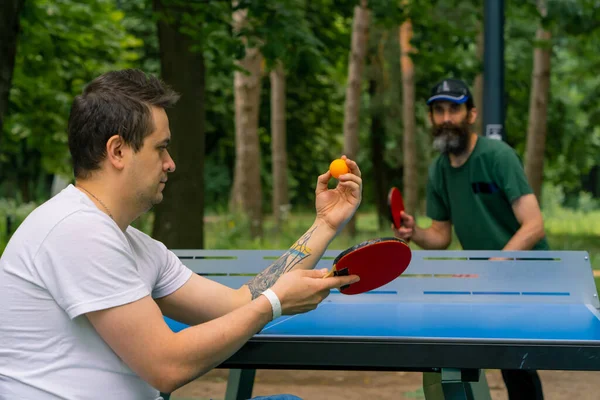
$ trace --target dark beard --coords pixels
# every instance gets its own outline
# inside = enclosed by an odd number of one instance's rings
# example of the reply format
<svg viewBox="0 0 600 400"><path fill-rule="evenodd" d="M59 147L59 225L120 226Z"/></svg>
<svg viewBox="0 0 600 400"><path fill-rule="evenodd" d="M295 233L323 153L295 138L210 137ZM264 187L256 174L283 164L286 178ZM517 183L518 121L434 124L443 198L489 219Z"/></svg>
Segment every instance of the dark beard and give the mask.
<svg viewBox="0 0 600 400"><path fill-rule="evenodd" d="M438 125L434 125L432 128L432 134L434 138L433 147L437 150L444 154L449 153L458 156L462 154L466 151L469 144L470 132L470 125L466 118L460 124L456 125L448 122Z"/></svg>

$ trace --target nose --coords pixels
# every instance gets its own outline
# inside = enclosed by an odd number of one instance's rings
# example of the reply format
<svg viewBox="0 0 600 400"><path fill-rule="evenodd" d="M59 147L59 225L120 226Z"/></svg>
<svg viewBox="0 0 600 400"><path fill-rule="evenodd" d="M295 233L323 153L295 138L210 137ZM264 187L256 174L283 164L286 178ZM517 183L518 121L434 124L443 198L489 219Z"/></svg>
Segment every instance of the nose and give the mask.
<svg viewBox="0 0 600 400"><path fill-rule="evenodd" d="M443 116L443 121L444 123L451 122L451 112L450 114L449 110L445 110Z"/></svg>
<svg viewBox="0 0 600 400"><path fill-rule="evenodd" d="M169 154L165 164L166 170L168 172L174 172L176 168L176 165L173 159Z"/></svg>

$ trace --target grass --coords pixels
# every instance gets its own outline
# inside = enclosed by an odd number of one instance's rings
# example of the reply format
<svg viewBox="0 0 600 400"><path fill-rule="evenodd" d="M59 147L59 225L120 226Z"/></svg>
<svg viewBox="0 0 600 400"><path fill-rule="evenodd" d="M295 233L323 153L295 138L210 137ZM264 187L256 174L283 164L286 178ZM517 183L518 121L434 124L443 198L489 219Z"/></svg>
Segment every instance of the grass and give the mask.
<svg viewBox="0 0 600 400"><path fill-rule="evenodd" d="M314 212L292 214L285 222L281 232L276 232L272 218L265 218L263 239L253 239L248 236L249 228L242 218L223 213L207 216L205 226L205 247L211 249L287 249L309 228L314 220ZM585 212L559 208L553 208L552 212L544 213L545 226L550 246L554 250L583 250L588 252L593 269L600 271L600 210ZM357 213L357 237L352 237L343 233L337 236L330 245L329 249L341 250L368 239L393 235L387 227L378 229L377 217L374 212ZM12 209L17 217L14 228L33 209L35 205L24 205L20 206L4 204L0 202L0 210ZM6 217L0 211L0 253L4 249L7 240L6 229ZM135 226L147 232L151 232L152 214L148 214L134 223ZM425 227L430 224L430 220L421 216L418 220L419 225ZM455 236L449 249L461 249ZM419 249L415 244L410 244L413 249Z"/></svg>
<svg viewBox="0 0 600 400"><path fill-rule="evenodd" d="M272 218L266 218L264 222L264 239L252 239L247 235L248 227L241 219L223 215L216 215L208 217L205 226L205 238L206 248L219 249L286 249L311 226L314 219L314 214L308 213L294 215L285 222L282 232L276 232ZM565 211L556 216L554 214L545 216L545 226L551 250L580 250L587 251L590 255L591 264L594 269L600 270L600 211L586 213L580 212ZM354 238L342 233L332 241L329 248L338 250L345 249L361 241L377 237L392 236L391 229L378 229L376 213L357 213L357 226L358 234ZM418 219L419 226L426 227L431 223L429 219L423 217ZM450 249L461 249L458 240L454 236ZM411 247L415 249L420 248L411 242Z"/></svg>

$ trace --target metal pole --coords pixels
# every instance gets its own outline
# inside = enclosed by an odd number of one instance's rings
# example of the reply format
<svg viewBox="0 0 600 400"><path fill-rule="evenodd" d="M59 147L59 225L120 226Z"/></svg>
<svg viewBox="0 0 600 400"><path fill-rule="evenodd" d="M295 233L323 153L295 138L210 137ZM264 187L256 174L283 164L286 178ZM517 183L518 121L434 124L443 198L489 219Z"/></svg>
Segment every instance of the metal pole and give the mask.
<svg viewBox="0 0 600 400"><path fill-rule="evenodd" d="M505 108L504 99L504 0L485 0L484 11L484 88L483 99L484 109L483 122L486 136L495 139L506 140L506 135L504 127Z"/></svg>

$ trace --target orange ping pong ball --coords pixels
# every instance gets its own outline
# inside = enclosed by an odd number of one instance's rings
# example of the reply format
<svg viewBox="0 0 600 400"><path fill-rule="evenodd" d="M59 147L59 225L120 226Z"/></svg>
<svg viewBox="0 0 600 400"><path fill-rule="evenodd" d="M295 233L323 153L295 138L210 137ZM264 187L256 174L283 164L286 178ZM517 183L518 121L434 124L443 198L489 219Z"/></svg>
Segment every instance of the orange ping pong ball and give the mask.
<svg viewBox="0 0 600 400"><path fill-rule="evenodd" d="M349 172L349 170L344 159L336 159L331 162L331 163L329 168L331 173L334 178L337 178L341 175L345 174Z"/></svg>

